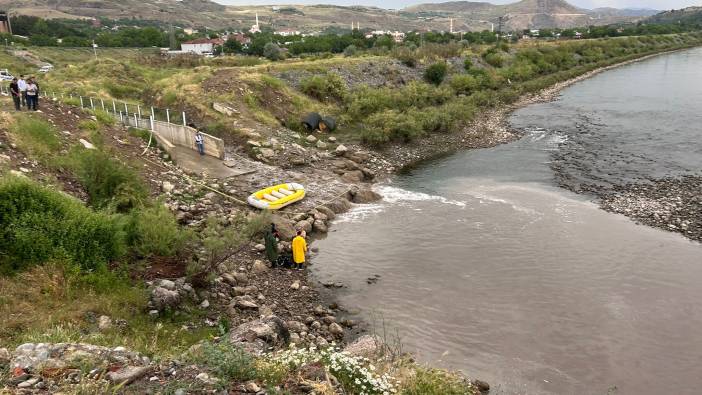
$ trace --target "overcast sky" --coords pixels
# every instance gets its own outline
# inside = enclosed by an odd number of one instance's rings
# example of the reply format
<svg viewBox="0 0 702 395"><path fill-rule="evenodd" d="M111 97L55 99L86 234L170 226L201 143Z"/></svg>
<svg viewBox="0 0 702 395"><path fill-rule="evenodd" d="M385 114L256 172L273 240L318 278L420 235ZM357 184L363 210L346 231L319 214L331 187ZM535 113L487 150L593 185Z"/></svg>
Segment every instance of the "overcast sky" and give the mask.
<svg viewBox="0 0 702 395"><path fill-rule="evenodd" d="M386 8L403 8L409 5L432 2L433 3L440 2L449 0L213 0L222 4L245 5L251 5L256 4L260 5L273 4L325 4L348 5L371 5ZM570 0L569 3L586 8L606 7L625 8L648 8L662 10L675 9L693 5L702 5L702 0ZM516 2L518 0L482 0L497 4L503 4Z"/></svg>

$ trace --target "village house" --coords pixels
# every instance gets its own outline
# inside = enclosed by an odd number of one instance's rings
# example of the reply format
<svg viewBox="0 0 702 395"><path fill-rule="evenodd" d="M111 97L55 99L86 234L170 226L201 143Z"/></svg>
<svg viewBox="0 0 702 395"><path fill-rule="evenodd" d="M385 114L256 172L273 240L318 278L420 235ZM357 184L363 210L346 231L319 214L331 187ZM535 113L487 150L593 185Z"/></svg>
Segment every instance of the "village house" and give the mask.
<svg viewBox="0 0 702 395"><path fill-rule="evenodd" d="M213 53L216 46L223 45L225 41L220 38L215 39L203 38L193 40L181 43L181 52L186 53L192 53L200 55Z"/></svg>

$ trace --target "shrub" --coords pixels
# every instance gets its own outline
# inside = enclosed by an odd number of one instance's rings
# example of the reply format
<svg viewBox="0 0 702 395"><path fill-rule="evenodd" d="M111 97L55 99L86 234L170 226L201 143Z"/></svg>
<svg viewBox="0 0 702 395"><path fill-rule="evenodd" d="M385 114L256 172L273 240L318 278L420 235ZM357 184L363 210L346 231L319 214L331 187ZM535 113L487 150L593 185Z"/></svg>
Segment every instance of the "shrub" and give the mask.
<svg viewBox="0 0 702 395"><path fill-rule="evenodd" d="M71 153L65 163L76 176L84 187L89 196L89 203L95 207L102 208L109 206L117 212L126 212L143 204L147 198L146 188L137 174L131 169L112 159L105 153L101 151L76 148Z"/></svg>
<svg viewBox="0 0 702 395"><path fill-rule="evenodd" d="M351 44L344 49L343 53L345 57L352 57L356 56L358 51L356 46L352 44Z"/></svg>
<svg viewBox="0 0 702 395"><path fill-rule="evenodd" d="M183 248L190 237L189 233L180 229L172 213L165 206L157 204L152 207L132 211L128 219L128 223L126 227L128 243L134 252L140 256L145 257L154 255L161 256L171 256L175 255Z"/></svg>
<svg viewBox="0 0 702 395"><path fill-rule="evenodd" d="M301 83L301 91L310 96L322 101L328 101L329 99L338 100L342 100L346 94L346 85L339 75L332 73L328 73L325 75L317 75L304 79Z"/></svg>
<svg viewBox="0 0 702 395"><path fill-rule="evenodd" d="M475 77L471 75L454 75L449 82L449 84L456 94L469 94L479 88L479 84Z"/></svg>
<svg viewBox="0 0 702 395"><path fill-rule="evenodd" d="M398 47L393 49L391 55L398 60L403 64L408 67L415 68L417 63L417 58L414 50L410 48L404 46L402 47Z"/></svg>
<svg viewBox="0 0 702 395"><path fill-rule="evenodd" d="M270 42L266 44L265 45L263 49L263 56L272 61L274 61L282 59L282 53L281 49L277 44Z"/></svg>
<svg viewBox="0 0 702 395"><path fill-rule="evenodd" d="M374 114L369 117L366 125L361 134L362 140L366 143L374 145L380 145L392 141L401 141L408 142L424 133L421 126L413 116L409 115L411 113L400 112L396 110L387 110Z"/></svg>
<svg viewBox="0 0 702 395"><path fill-rule="evenodd" d="M105 214L95 212L84 206L77 200L61 193L41 186L31 181L13 177L9 177L0 181L0 272L13 272L53 259L68 260L79 265L84 270L93 270L124 255L125 251L125 239L114 218Z"/></svg>
<svg viewBox="0 0 702 395"><path fill-rule="evenodd" d="M15 142L21 151L29 155L42 159L50 157L60 148L61 144L54 127L47 122L38 118L28 117L19 117L10 130L12 134L15 138Z"/></svg>
<svg viewBox="0 0 702 395"><path fill-rule="evenodd" d="M216 344L205 343L194 358L196 362L203 364L211 368L217 377L225 382L237 381L238 382L251 380L256 378L256 373L255 360L248 353L241 349L225 342Z"/></svg>
<svg viewBox="0 0 702 395"><path fill-rule="evenodd" d="M425 70L424 74L424 78L427 82L438 85L442 83L448 71L448 68L445 62L438 62L431 65Z"/></svg>
<svg viewBox="0 0 702 395"><path fill-rule="evenodd" d="M416 368L415 373L410 380L403 383L401 392L405 395L457 395L478 394L477 390L460 378L461 377L438 369Z"/></svg>
<svg viewBox="0 0 702 395"><path fill-rule="evenodd" d="M490 53L486 53L483 57L486 62L487 63L492 66L498 68L502 67L504 64L505 59L504 58L501 54L494 52L488 52Z"/></svg>
<svg viewBox="0 0 702 395"><path fill-rule="evenodd" d="M109 113L105 111L100 109L97 109L93 111L93 112L97 120L100 124L110 126L114 124L115 122L115 118Z"/></svg>
<svg viewBox="0 0 702 395"><path fill-rule="evenodd" d="M471 70L472 66L473 68L473 63L472 58L469 57L464 60L464 68L466 71Z"/></svg>

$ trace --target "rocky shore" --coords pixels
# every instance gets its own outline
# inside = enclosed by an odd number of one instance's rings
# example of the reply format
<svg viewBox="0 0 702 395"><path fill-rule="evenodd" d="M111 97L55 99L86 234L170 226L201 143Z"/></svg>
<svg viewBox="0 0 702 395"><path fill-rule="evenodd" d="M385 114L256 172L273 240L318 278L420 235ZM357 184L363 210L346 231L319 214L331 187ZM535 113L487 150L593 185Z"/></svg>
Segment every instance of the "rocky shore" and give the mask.
<svg viewBox="0 0 702 395"><path fill-rule="evenodd" d="M702 242L702 177L689 175L678 178L669 178L657 180L645 184L641 183L631 184L615 187L614 192L602 196L601 206L604 210L625 215L640 223L650 226L681 234L693 240Z"/></svg>

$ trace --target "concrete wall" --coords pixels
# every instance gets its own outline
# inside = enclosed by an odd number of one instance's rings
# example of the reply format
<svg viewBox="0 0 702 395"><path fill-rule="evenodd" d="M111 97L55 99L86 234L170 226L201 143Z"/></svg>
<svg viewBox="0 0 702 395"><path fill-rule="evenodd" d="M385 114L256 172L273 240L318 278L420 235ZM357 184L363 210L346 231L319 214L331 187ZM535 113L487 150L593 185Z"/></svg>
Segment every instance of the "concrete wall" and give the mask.
<svg viewBox="0 0 702 395"><path fill-rule="evenodd" d="M179 146L197 150L195 142L196 129L187 126L159 121L154 121L153 125L155 134L173 144ZM224 160L224 143L222 139L203 133L205 154ZM134 117L133 113L129 118L123 117L122 122L126 125L138 128L150 130L151 128L150 119Z"/></svg>

